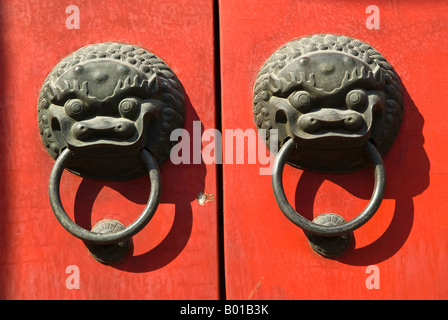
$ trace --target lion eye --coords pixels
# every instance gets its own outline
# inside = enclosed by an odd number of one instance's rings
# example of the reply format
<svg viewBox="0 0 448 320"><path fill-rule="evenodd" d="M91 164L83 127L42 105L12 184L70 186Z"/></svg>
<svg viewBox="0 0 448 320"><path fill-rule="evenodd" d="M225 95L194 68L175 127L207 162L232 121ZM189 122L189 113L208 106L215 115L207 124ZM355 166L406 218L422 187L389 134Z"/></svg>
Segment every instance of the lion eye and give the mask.
<svg viewBox="0 0 448 320"><path fill-rule="evenodd" d="M82 101L83 100L77 99L70 99L64 104L65 111L70 117L76 120L83 118L87 110L87 108Z"/></svg>
<svg viewBox="0 0 448 320"><path fill-rule="evenodd" d="M293 93L287 98L293 107L302 113L307 113L305 112L311 111L310 110L312 106L312 98L310 94L308 92L304 91L298 91Z"/></svg>
<svg viewBox="0 0 448 320"><path fill-rule="evenodd" d="M120 102L119 107L119 111L122 116L127 118L131 118L132 119L137 117L140 111L140 100L136 98L125 98Z"/></svg>
<svg viewBox="0 0 448 320"><path fill-rule="evenodd" d="M357 111L363 111L365 108L367 100L367 95L365 91L361 89L356 89L349 92L346 97L346 104L349 109Z"/></svg>

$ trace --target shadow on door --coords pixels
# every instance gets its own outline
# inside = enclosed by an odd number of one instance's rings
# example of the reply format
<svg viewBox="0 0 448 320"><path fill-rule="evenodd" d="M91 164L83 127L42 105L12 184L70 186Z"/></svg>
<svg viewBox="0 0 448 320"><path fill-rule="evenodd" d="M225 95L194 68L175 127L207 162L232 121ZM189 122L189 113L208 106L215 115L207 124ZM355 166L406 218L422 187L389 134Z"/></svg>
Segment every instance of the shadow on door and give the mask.
<svg viewBox="0 0 448 320"><path fill-rule="evenodd" d="M386 173L386 187L384 199L395 199L395 206L392 220L381 236L371 243L356 249L356 238L352 243L351 248L344 254L334 259L350 265L369 265L376 264L389 258L399 251L406 241L412 229L414 218L414 208L413 197L423 192L429 185L429 175L430 163L423 146L424 140L422 132L424 120L406 89L403 86L404 113L402 126L390 151L384 158ZM370 199L373 188L373 179L372 168L346 175L333 175L305 172L301 176L296 189L295 206L308 220L313 220L313 206L317 191L325 180L333 182L346 190L355 197L362 199Z"/></svg>

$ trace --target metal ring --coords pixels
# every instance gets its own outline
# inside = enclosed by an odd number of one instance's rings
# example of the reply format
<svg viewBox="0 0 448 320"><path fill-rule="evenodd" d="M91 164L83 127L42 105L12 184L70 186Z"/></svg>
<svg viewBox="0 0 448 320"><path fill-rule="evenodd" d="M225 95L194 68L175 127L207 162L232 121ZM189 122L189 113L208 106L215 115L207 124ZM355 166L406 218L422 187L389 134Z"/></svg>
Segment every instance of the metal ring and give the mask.
<svg viewBox="0 0 448 320"><path fill-rule="evenodd" d="M59 156L56 160L50 175L49 184L49 198L52 209L57 219L66 230L74 236L87 242L98 244L111 244L120 242L130 238L146 226L153 216L158 206L161 192L161 178L159 169L155 160L149 151L142 149L140 155L149 173L151 189L147 204L140 216L131 224L124 229L118 232L102 234L89 231L81 227L71 220L62 206L59 189L62 173L68 160L73 154L67 147Z"/></svg>
<svg viewBox="0 0 448 320"><path fill-rule="evenodd" d="M370 141L366 143L365 148L371 160L374 167L374 189L370 201L362 212L356 217L351 220L339 225L331 226L325 226L314 223L305 218L295 211L295 210L289 203L284 192L282 178L283 169L287 159L291 153L295 148L295 141L292 139L288 139L279 151L274 163L272 179L272 184L275 198L281 210L288 219L296 225L308 232L312 234L323 236L339 236L351 232L365 224L375 213L381 204L384 195L385 183L385 170L381 156L375 147Z"/></svg>

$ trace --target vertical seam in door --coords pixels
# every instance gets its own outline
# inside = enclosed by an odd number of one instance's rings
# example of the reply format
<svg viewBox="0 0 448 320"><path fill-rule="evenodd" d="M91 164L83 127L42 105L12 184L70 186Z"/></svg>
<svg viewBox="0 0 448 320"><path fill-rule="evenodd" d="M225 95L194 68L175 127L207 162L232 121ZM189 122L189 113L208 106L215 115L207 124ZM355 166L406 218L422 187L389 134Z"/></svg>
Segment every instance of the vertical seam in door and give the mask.
<svg viewBox="0 0 448 320"><path fill-rule="evenodd" d="M226 299L226 295L224 261L224 230L223 197L223 172L221 163L217 163L216 166L217 200L218 240L219 289L219 299ZM213 0L213 20L214 42L214 67L215 89L215 102L216 106L215 111L216 123L216 129L222 132L221 119L221 82L220 53L219 2L218 0Z"/></svg>

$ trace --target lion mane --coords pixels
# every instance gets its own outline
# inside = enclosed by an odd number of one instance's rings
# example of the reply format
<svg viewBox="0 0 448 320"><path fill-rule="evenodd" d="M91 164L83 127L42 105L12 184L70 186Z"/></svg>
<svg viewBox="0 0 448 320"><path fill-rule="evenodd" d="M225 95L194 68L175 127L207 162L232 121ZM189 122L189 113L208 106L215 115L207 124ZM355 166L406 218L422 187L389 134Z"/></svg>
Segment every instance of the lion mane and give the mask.
<svg viewBox="0 0 448 320"><path fill-rule="evenodd" d="M99 61L107 59L115 59L124 63L135 69L140 70L146 79L129 78L117 84L117 89L136 88L146 90L148 95L162 101L166 106L160 118L158 139L154 154L159 164L168 157L170 148L158 148L158 146L169 144L173 145L175 142L170 141L170 134L172 130L182 125L185 112L184 105L184 95L180 82L176 76L163 60L152 53L137 46L121 43L100 43L86 46L72 53L56 65L46 78L39 95L38 102L38 122L39 130L43 143L52 157L56 158L62 150L52 134L51 121L48 110L51 103L57 102L59 98L78 90L87 94L88 89L85 83L65 83L63 87L54 85L61 76L67 71L86 61Z"/></svg>
<svg viewBox="0 0 448 320"><path fill-rule="evenodd" d="M266 142L269 147L270 139L269 130L273 128L273 119L268 107L270 98L291 80L279 77L278 73L289 63L299 59L309 53L323 51L343 52L368 64L371 70L377 70L375 75L377 82L382 82L381 89L386 97L386 113L383 129L375 138L374 142L380 153L384 154L389 148L397 133L403 114L403 97L399 77L391 66L381 54L370 45L358 40L345 36L325 34L320 34L301 38L289 42L273 53L262 66L257 76L253 92L253 110L255 123L258 128L266 130ZM311 81L308 75L295 75L293 81ZM281 147L284 141L279 137L278 146Z"/></svg>

